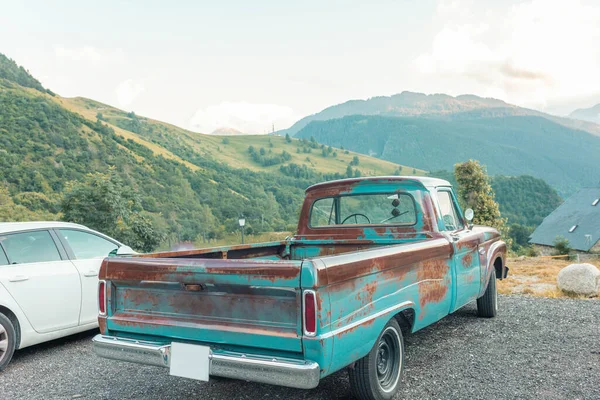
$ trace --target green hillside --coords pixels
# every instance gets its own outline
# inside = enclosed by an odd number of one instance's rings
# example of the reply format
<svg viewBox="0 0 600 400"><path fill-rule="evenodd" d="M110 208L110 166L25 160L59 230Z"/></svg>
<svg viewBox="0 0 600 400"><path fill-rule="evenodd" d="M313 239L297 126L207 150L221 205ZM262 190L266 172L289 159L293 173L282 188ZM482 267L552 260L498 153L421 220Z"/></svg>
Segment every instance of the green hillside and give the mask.
<svg viewBox="0 0 600 400"><path fill-rule="evenodd" d="M0 79L4 79L18 84L23 87L35 89L43 93L47 92L52 93L44 89L40 82L31 76L22 66L18 66L13 60L0 53Z"/></svg>
<svg viewBox="0 0 600 400"><path fill-rule="evenodd" d="M513 177L501 176L495 176L490 180L503 217L508 218L509 223L517 223L528 226L537 226L562 203L562 199L555 190L544 181L527 175Z"/></svg>
<svg viewBox="0 0 600 400"><path fill-rule="evenodd" d="M207 158L239 168L247 168L253 171L268 172L278 172L281 165L291 163L300 165L304 164L318 172L328 174L345 173L347 166L357 154L336 149L336 157L332 157L333 151L326 157L322 157L322 149L312 148L310 154L303 151L307 147L298 140L288 140L281 136L252 135L220 136L203 134L189 131L173 125L143 117L86 98L57 98L61 105L93 121L98 117L118 133L147 146L153 146L156 152L165 156L194 163L195 157ZM397 164L376 158L359 155L361 162L360 167L361 173L368 175L383 175L390 174L398 168ZM254 146L258 151L262 147L273 155L279 155L284 151L290 154L290 159L282 163L267 165L255 161L248 151L248 146ZM405 171L412 171L412 167L402 166ZM425 172L418 169L417 174Z"/></svg>
<svg viewBox="0 0 600 400"><path fill-rule="evenodd" d="M419 117L403 118L356 115L327 121L313 121L297 133L296 137L303 138L313 137L319 142L337 147L342 146L391 161L412 165L425 170L452 170L454 164L469 159L478 159L486 166L490 175L531 175L545 180L563 195L567 195L577 188L588 185L597 185L600 174L599 158L600 150L600 137L581 131L568 128L541 117L531 116L453 120L428 119Z"/></svg>
<svg viewBox="0 0 600 400"><path fill-rule="evenodd" d="M82 98L68 99L49 93L29 74L9 60L0 65L0 198L6 200L0 210L0 220L19 220L60 218L60 200L69 182L82 180L88 173L104 173L113 169L131 190L138 193L144 213L152 219L155 225L173 240L192 240L197 237L217 238L237 230L237 219L242 212L246 217L249 232L294 230L305 187L323 180L363 175L387 175L403 170L414 172L411 168L340 149L328 148L310 140L294 140L278 136L222 137L198 134Z"/></svg>

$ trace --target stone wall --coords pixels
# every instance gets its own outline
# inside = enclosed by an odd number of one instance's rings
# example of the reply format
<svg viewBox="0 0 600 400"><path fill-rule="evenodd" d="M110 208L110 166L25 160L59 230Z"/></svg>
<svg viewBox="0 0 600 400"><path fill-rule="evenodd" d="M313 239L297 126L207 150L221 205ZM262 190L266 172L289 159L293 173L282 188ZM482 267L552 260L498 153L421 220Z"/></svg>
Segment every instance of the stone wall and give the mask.
<svg viewBox="0 0 600 400"><path fill-rule="evenodd" d="M589 250L591 251L587 252L576 250L571 250L571 258L579 261L596 260L600 259L600 240ZM534 247L541 256L551 256L555 255L555 250L553 246L542 245L534 244Z"/></svg>
<svg viewBox="0 0 600 400"><path fill-rule="evenodd" d="M600 240L590 249L590 253L596 254L600 254Z"/></svg>

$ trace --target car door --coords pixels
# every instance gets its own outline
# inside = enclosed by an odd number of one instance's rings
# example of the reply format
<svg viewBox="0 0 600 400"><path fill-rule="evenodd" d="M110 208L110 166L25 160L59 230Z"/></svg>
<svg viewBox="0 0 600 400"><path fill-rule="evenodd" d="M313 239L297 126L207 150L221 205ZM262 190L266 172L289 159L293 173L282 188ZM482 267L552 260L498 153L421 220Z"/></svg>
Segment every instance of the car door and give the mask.
<svg viewBox="0 0 600 400"><path fill-rule="evenodd" d="M29 231L0 235L0 243L9 261L8 265L0 266L0 281L18 304L35 331L39 333L46 333L77 326L79 317L81 301L81 286L78 271L67 258L63 248L57 247L57 242L49 230L33 230Z"/></svg>
<svg viewBox="0 0 600 400"><path fill-rule="evenodd" d="M442 188L437 191L438 202L440 211L445 228L447 236L453 245L454 251L453 261L456 275L455 296L455 301L452 310L453 311L476 299L480 288L480 261L478 251L478 235L466 228L456 200L450 188Z"/></svg>
<svg viewBox="0 0 600 400"><path fill-rule="evenodd" d="M118 248L120 244L116 242L92 232L78 229L65 229L61 228L56 230L58 236L65 246L73 264L76 268L80 276L82 297L81 302L81 310L79 318L79 324L84 325L97 322L98 312L97 290L98 286L98 273L103 259L108 256L110 252Z"/></svg>

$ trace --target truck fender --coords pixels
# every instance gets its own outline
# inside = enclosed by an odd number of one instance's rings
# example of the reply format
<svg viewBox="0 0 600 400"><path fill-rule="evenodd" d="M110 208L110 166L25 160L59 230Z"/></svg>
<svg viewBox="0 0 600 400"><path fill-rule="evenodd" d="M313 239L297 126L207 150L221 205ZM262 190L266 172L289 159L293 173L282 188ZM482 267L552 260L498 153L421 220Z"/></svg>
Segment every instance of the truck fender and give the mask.
<svg viewBox="0 0 600 400"><path fill-rule="evenodd" d="M507 277L508 269L506 266L506 255L507 249L505 241L497 241L490 246L486 253L486 266L481 275L481 289L478 297L482 297L486 290L492 273L495 273L497 279L503 279Z"/></svg>

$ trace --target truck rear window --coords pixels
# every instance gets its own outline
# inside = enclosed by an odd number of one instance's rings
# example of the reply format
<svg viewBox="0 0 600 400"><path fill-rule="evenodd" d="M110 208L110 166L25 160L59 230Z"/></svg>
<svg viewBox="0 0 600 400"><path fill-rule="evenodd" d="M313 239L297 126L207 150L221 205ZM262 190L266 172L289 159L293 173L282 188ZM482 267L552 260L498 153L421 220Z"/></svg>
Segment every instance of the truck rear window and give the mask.
<svg viewBox="0 0 600 400"><path fill-rule="evenodd" d="M310 220L310 227L316 227L338 225L414 225L418 219L414 199L407 193L386 193L380 194L350 195L318 199L313 203Z"/></svg>

